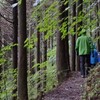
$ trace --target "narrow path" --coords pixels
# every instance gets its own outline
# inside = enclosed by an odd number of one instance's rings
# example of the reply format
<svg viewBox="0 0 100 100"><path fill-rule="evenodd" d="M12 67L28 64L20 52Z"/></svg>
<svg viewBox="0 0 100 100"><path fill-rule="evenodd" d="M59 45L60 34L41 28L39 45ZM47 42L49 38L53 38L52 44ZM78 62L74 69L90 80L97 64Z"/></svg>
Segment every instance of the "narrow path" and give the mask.
<svg viewBox="0 0 100 100"><path fill-rule="evenodd" d="M80 77L80 73L78 72L74 72L76 73L73 73L72 77L71 77L66 81L64 82L59 86L52 91L51 91L45 95L43 100L81 100L82 91L83 89L83 85L85 81L85 79Z"/></svg>

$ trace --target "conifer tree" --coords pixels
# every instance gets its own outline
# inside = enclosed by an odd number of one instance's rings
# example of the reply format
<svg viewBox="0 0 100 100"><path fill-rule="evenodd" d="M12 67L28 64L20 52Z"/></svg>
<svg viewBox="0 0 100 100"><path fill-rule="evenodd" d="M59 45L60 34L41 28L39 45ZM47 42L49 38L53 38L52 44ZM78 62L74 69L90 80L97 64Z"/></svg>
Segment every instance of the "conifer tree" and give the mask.
<svg viewBox="0 0 100 100"><path fill-rule="evenodd" d="M77 10L77 17L81 16L83 13L83 0L78 0L78 2L77 7L78 5ZM77 33L79 33L81 31L82 27L82 21L81 21L77 23ZM78 67L75 69L79 71L80 69L79 56L76 56L76 66ZM76 35L76 39L78 36L79 35Z"/></svg>
<svg viewBox="0 0 100 100"><path fill-rule="evenodd" d="M27 83L27 50L25 46L24 47L25 44L24 43L27 37L26 30L26 0L21 0L21 4L17 7L19 7L18 11L19 9L18 14L18 23L19 27L17 28L19 28L18 37L19 35L18 40L18 99L21 100L28 100L28 96Z"/></svg>
<svg viewBox="0 0 100 100"><path fill-rule="evenodd" d="M71 36L71 65L72 71L75 71L76 67L75 69L75 40L76 34L75 36L76 30L76 25L73 26L74 35ZM72 13L72 18L74 24L76 20L76 2L74 0L72 7L73 12Z"/></svg>
<svg viewBox="0 0 100 100"><path fill-rule="evenodd" d="M65 80L67 77L69 69L69 55L68 40L68 35L66 35L66 36L63 40L62 38L62 34L63 34L60 30L57 34L57 49L56 53L57 51L56 57L57 69L57 73L58 81L59 83ZM68 23L68 10L64 10L68 7L68 3L66 4L65 5L65 0L61 1L63 0L60 0L59 3L59 11L60 13L59 18L60 22L59 25L61 29L61 25L64 24L62 23L66 21L67 25ZM68 30L68 27L66 27L66 30Z"/></svg>
<svg viewBox="0 0 100 100"><path fill-rule="evenodd" d="M13 46L13 68L16 69L17 69L17 46L18 40L17 42L18 32L18 20L17 16L18 18L17 13L18 13L17 10L17 6L13 8L13 44L16 46ZM13 90L13 94L15 94L17 92L17 88ZM13 4L18 2L17 1L17 0L13 0ZM11 98L14 100L16 100L16 97ZM15 84L17 84L16 82ZM15 74L15 73L14 72L14 74Z"/></svg>

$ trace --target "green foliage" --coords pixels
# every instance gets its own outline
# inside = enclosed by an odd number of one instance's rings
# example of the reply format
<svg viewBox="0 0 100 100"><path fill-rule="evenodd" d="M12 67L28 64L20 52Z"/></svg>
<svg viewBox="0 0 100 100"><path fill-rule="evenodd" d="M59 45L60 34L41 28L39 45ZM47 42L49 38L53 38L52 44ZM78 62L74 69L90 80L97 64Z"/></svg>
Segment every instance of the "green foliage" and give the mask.
<svg viewBox="0 0 100 100"><path fill-rule="evenodd" d="M24 43L25 43L24 47L28 47L26 48L30 49L34 48L35 44L37 41L36 35L34 34L33 33L31 37L26 39Z"/></svg>
<svg viewBox="0 0 100 100"><path fill-rule="evenodd" d="M37 96L38 95L37 88L40 84L44 84L42 83L44 82L48 83L46 84L46 91L44 91L45 89L45 87L44 89L41 85L41 90L39 91L43 91L46 92L47 91L51 90L52 89L54 88L52 87L57 85L56 72L55 64L53 67L51 64L52 63L44 62L40 64L40 66L37 64L38 66L36 67L40 67L40 68L41 70L38 71L34 74L29 74L28 79L28 83L29 95L29 99L32 100L30 99L35 99ZM42 69L45 67L46 66L47 66L47 70ZM44 78L45 74L46 76L46 81Z"/></svg>
<svg viewBox="0 0 100 100"><path fill-rule="evenodd" d="M59 15L59 11L58 7L60 3L56 0L52 1L44 0L39 5L33 8L33 12L31 18L32 18L35 25L34 26L34 33L31 37L26 39L25 44L24 46L28 48L29 49L33 49L35 46L36 41L37 43L37 38L35 34L36 34L37 31L41 33L46 33L45 37L43 38L48 39L54 35L55 35L56 32L59 31L62 33L62 39L63 39L69 34L76 34L76 33L81 34L81 33L80 29L84 28L89 33L96 29L98 20L97 16L99 16L100 16L100 9L97 13L97 15L96 14L95 7L89 7L90 3L90 1L88 0L83 0L83 12L80 12L77 17L72 17L72 7L75 1L77 4L78 0L69 0L69 2L68 1L68 0L65 1L65 6L68 2L69 6L65 9L65 11L67 10L69 11L69 15L64 19L59 20L58 18L60 14ZM28 91L29 99L29 100L33 100L38 95L37 90L37 85L38 87L41 83L46 82L46 92L54 88L57 84L57 79L56 74L57 76L56 69L56 45L53 50L49 49L47 55L48 56L47 58L48 60L44 62L36 64L33 66L33 70L38 68L41 69L34 74L30 74L30 71L28 74L28 85L29 93ZM17 45L18 44L11 45L13 44L9 44L8 46L3 47L0 51L0 68L4 69L0 75L2 76L2 80L0 80L0 89L1 87L0 98L2 100L11 100L11 97L17 95L17 93L16 92L13 96L12 94L12 91L16 88L16 84L13 83L16 83L17 71L12 69L11 70L12 63L12 59L7 54L11 53L11 51L12 47ZM95 83L95 86L93 92L92 90L91 96L92 96L98 91L97 88L97 83ZM23 0L18 0L19 5L21 5L22 1ZM58 24L63 20L66 20L59 26ZM75 33L74 27L76 25L78 26ZM45 88L42 87L41 90L45 91ZM77 24L80 24L81 21L83 24L82 26ZM96 40L100 39L100 37L98 37L94 40ZM46 76L46 81L44 78L45 74ZM66 21L68 18L68 22ZM48 68L45 70L43 69ZM88 10L86 9L89 8ZM84 11L84 15L83 13ZM56 36L55 37L56 39Z"/></svg>
<svg viewBox="0 0 100 100"><path fill-rule="evenodd" d="M48 55L48 62L52 64L55 64L56 62L56 47L55 47L51 50L52 49L48 50L47 57Z"/></svg>
<svg viewBox="0 0 100 100"><path fill-rule="evenodd" d="M6 64L6 60L4 58L0 58L0 66L4 64L5 62Z"/></svg>
<svg viewBox="0 0 100 100"><path fill-rule="evenodd" d="M37 89L37 88L39 85L44 83L45 81L46 83L46 88L43 88L41 85L41 91L47 92L48 91L53 89L55 85L56 87L57 83L56 70L56 63L55 65L56 61L55 62L56 58L56 55L55 57L56 52L56 48L52 49L54 50L49 50L47 54L48 58L48 61L42 62L43 63L38 63L33 66L33 69L37 69L37 68L41 69L34 74L30 74L30 70L29 72L28 79L28 84L29 94L29 98L30 100L36 98L38 94ZM46 81L44 78L46 75Z"/></svg>
<svg viewBox="0 0 100 100"><path fill-rule="evenodd" d="M56 31L58 27L58 20L57 22L58 16L58 12L57 8L58 2L56 2L58 1L54 2L50 5L47 5L49 6L45 8L41 7L41 4L40 5L36 7L36 9L32 14L33 19L34 19L36 22L38 18L38 24L36 28L37 28L37 31L38 29L41 33L43 33L41 32L46 33L45 38L46 39L47 39L54 34L55 30ZM43 10L41 11L40 9L44 9L44 12ZM43 5L42 3L42 7L43 6L46 4Z"/></svg>
<svg viewBox="0 0 100 100"><path fill-rule="evenodd" d="M69 34L73 34L73 35L78 33L79 36L82 32L81 28L82 29L85 29L89 35L94 29L95 29L97 25L96 24L98 20L97 17L94 12L94 7L88 10L86 9L89 7L90 3L90 1L86 0L83 1L83 12L81 12L77 15L79 16L72 17L72 13L71 10L74 3L75 1L77 4L78 0L72 0L72 4L70 1L70 3L67 1L69 0L66 0L65 4L65 6L68 2L69 4L69 6L64 10L68 10L69 11L69 15L64 19L59 20L58 18L59 16L59 12L58 5L60 6L58 2L59 1L55 1L49 4L47 2L48 0L45 2L43 2L34 8L32 15L33 16L31 16L36 26L33 27L38 30L41 34L44 33L46 33L45 38L46 39L54 35L57 30L61 32L62 34L62 39L63 39ZM35 98L37 94L38 95L36 90L37 86L38 85L46 81L47 82L46 87L47 92L53 88L53 86L57 85L56 70L56 63L55 65L56 59L56 47L52 50L48 50L47 56L48 54L48 60L45 62L39 63L34 65L33 68L38 69L36 68L40 68L41 70L36 72L34 75L29 75L28 87L30 91L29 90L29 95L30 99ZM28 45L29 48L33 48L34 46L33 38L29 40L27 40L25 41L27 47ZM63 20L65 20L60 26L60 28L58 24ZM43 78L46 73L47 78L45 81ZM75 33L74 27L75 29L75 25L77 25L76 31ZM47 67L47 69L46 71L42 70L46 67ZM29 41L32 41L30 42L32 45L30 46L29 42ZM83 25L82 26L80 25L81 21ZM41 80L38 83L38 81L40 78ZM43 88L40 90L44 90ZM35 30L34 34L36 32ZM98 14L99 16L99 11ZM67 21L68 18L68 23ZM95 16L92 16L93 15Z"/></svg>
<svg viewBox="0 0 100 100"><path fill-rule="evenodd" d="M52 66L49 62L49 65L47 69L48 73L47 74L47 83L46 90L48 91L52 90L56 85L57 87L57 83L58 85L56 74L57 76L56 65L54 65Z"/></svg>
<svg viewBox="0 0 100 100"><path fill-rule="evenodd" d="M63 40L66 36L68 32L67 31L67 26L68 26L66 21L62 23L60 30L61 33L64 33L62 34L62 38Z"/></svg>
<svg viewBox="0 0 100 100"><path fill-rule="evenodd" d="M16 46L18 44L9 44L9 45L2 47L0 51L0 65L3 65L8 62L5 61L7 61L5 57L6 53L10 51L11 51L12 47Z"/></svg>
<svg viewBox="0 0 100 100"><path fill-rule="evenodd" d="M22 1L23 0L18 0L18 4L21 5Z"/></svg>
<svg viewBox="0 0 100 100"><path fill-rule="evenodd" d="M100 40L100 36L97 36L99 37L94 38L94 42L98 42L96 41Z"/></svg>
<svg viewBox="0 0 100 100"><path fill-rule="evenodd" d="M82 100L99 100L100 98L100 92L99 94L100 90L100 65L96 65L95 68L93 68L90 72L90 74L86 81L85 85L84 86L84 91L83 95Z"/></svg>
<svg viewBox="0 0 100 100"><path fill-rule="evenodd" d="M16 93L13 95L12 96L12 91L17 87L15 83L17 82L17 77L16 79L17 75L17 71L11 68L12 63L12 59L8 56L11 52L12 48L18 44L10 44L6 46L5 46L0 49L0 72L1 70L0 75L0 92L1 90L0 95L0 99L3 100L8 100L6 99L10 100L13 96L18 95Z"/></svg>
<svg viewBox="0 0 100 100"><path fill-rule="evenodd" d="M85 4L86 3L90 3L90 0L83 0Z"/></svg>
<svg viewBox="0 0 100 100"><path fill-rule="evenodd" d="M59 14L58 7L59 4L58 1L54 1L51 5L45 6L46 4L44 2L37 6L32 14L32 18L36 21L38 18L38 24L36 28L42 33L42 32L45 33L46 33L45 38L46 39L47 39L55 33L55 31L59 29L60 32L61 30L62 35L62 39L66 37L67 34L76 34L76 33L80 34L80 29L85 28L87 30L88 34L93 31L96 27L96 24L98 20L95 15L94 18L90 20L90 19L92 16L93 14L94 16L94 11L95 7L93 6L94 7L88 10L87 12L86 8L87 9L88 6L89 8L90 2L91 1L85 0L83 2L83 12L80 12L77 17L72 18L72 16L70 14L71 13L70 11L68 16L67 15L65 19L67 19L67 16L69 21L67 23L66 20L62 23L61 27L58 26L58 24L60 21L58 19ZM68 10L66 7L67 10L71 11L71 5L72 7L75 1L77 4L78 0L71 1L73 2L71 3L66 0L65 4L65 6L68 2L69 4ZM74 32L74 26L78 24L79 24L80 24L81 21L83 24L83 26L80 26L78 25L78 29L77 27L76 32ZM69 29L66 28L69 27ZM90 15L91 13L91 17ZM98 13L99 15L99 12ZM70 21L71 20L73 21Z"/></svg>
<svg viewBox="0 0 100 100"><path fill-rule="evenodd" d="M6 70L4 72L4 69L0 75L2 76L2 79L0 81L0 88L1 90L0 95L0 99L3 100L8 100L6 99L10 100L12 97L17 95L17 93L16 93L12 95L12 91L17 88L16 84L15 84L17 81L17 71L10 68Z"/></svg>

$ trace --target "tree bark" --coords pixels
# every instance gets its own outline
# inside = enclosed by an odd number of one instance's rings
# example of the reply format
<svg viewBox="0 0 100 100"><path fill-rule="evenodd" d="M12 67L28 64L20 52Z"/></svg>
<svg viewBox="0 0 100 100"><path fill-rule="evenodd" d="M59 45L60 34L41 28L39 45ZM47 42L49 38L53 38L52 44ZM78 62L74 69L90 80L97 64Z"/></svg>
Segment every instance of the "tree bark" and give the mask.
<svg viewBox="0 0 100 100"><path fill-rule="evenodd" d="M40 63L40 32L38 30L37 35L37 49L36 58L36 62L39 63ZM37 67L37 71L41 70L39 69L41 68Z"/></svg>
<svg viewBox="0 0 100 100"><path fill-rule="evenodd" d="M1 24L0 27L0 50L1 52L2 44L2 35L1 28ZM2 73L1 75L2 71L2 65L0 65L0 81L2 81ZM0 85L0 92L2 92L1 87ZM2 56L0 54L0 59L2 59ZM0 17L0 24L1 22L1 15ZM1 96L0 98L1 100Z"/></svg>
<svg viewBox="0 0 100 100"><path fill-rule="evenodd" d="M98 5L96 6L97 10L97 19L98 19L97 23L97 27L100 27L100 18L98 14L100 7L100 2L96 4ZM98 39L97 44L98 51L100 52L100 39ZM98 33L97 35L99 38L100 34L100 31L96 32Z"/></svg>
<svg viewBox="0 0 100 100"><path fill-rule="evenodd" d="M69 55L68 40L68 34L65 38L65 39L60 38L62 37L62 33L59 31L57 34L57 52L56 57L57 71L58 82L60 83L65 80L67 79L68 72L69 68ZM63 20L67 17L68 17L68 9L66 12L65 10L68 6L68 5L67 3L65 7L64 2L64 0L63 1L63 2L61 1L58 3L62 5L59 5L59 12L61 13L59 17L59 18L61 22L59 24L60 28L62 24L64 21L66 21L68 22L68 19L66 20ZM67 31L68 26L66 29Z"/></svg>
<svg viewBox="0 0 100 100"><path fill-rule="evenodd" d="M36 54L36 63L39 64L40 64L41 60L40 45L40 33L38 29L37 31L37 46L36 51L37 49ZM41 89L41 83L40 72L41 68L40 70L40 65L38 65L36 70L37 70L38 73L39 71L39 76L37 82L38 86L37 84L37 93L39 93L40 95Z"/></svg>
<svg viewBox="0 0 100 100"><path fill-rule="evenodd" d="M13 51L12 49L13 53L13 68L16 69L17 69L17 46L18 40L17 42L18 32L18 20L17 16L18 18L17 14L18 16L17 11L17 5L14 9L13 7L13 44L16 46L13 46ZM13 94L16 94L17 90L17 88L13 90ZM17 98L15 95L12 99L12 100L16 100ZM18 2L17 1L17 0L13 0L13 4ZM15 84L17 84L16 82ZM14 74L15 74L15 73L14 72Z"/></svg>
<svg viewBox="0 0 100 100"><path fill-rule="evenodd" d="M19 28L18 26L19 30L18 35L19 36L18 43L18 100L28 100L27 85L27 50L25 46L24 48L24 43L27 37L26 30L26 0L22 0L21 4L19 5L18 20Z"/></svg>
<svg viewBox="0 0 100 100"><path fill-rule="evenodd" d="M75 56L76 58L75 53L75 33L74 35L71 36L71 65L72 71L75 71L76 67L75 69ZM76 2L74 2L73 4L73 8L72 6L73 10L72 8L73 11L72 16L73 20L73 24L76 20L74 19L76 16ZM74 25L73 28L74 28L74 32L76 33L76 25Z"/></svg>
<svg viewBox="0 0 100 100"><path fill-rule="evenodd" d="M28 61L29 59L29 69L32 75L33 74L35 73L35 68L32 68L34 64L33 59L34 61L34 52L33 48L29 48ZM33 31L32 26L33 25L29 24L29 44L30 44Z"/></svg>
<svg viewBox="0 0 100 100"><path fill-rule="evenodd" d="M46 62L47 60L47 40L45 40L45 38L44 38L43 45L43 62ZM47 76L46 78L46 72L47 66L44 66L43 71L44 69L44 75L43 79L44 77L43 82L43 88L45 92L46 90L46 80ZM46 33L44 33L44 36L45 37Z"/></svg>
<svg viewBox="0 0 100 100"><path fill-rule="evenodd" d="M78 0L78 4L77 7L78 5L77 12L77 17L78 17L82 14L83 6L83 0ZM79 56L76 56L76 66L77 66L76 70L79 71L80 69L80 65ZM81 30L82 26L82 25L82 21L77 24L77 29L80 29L78 30L77 31L78 34ZM76 33L76 39L78 37Z"/></svg>

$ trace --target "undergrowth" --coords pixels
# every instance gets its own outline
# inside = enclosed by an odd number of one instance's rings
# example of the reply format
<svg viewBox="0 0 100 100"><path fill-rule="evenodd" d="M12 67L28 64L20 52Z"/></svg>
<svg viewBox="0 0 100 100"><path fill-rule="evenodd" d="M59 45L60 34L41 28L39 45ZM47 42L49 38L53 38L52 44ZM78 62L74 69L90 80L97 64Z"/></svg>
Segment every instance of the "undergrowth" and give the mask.
<svg viewBox="0 0 100 100"><path fill-rule="evenodd" d="M84 87L84 92L82 98L82 100L100 100L100 64L96 65L92 70L91 68L90 74L86 80Z"/></svg>

